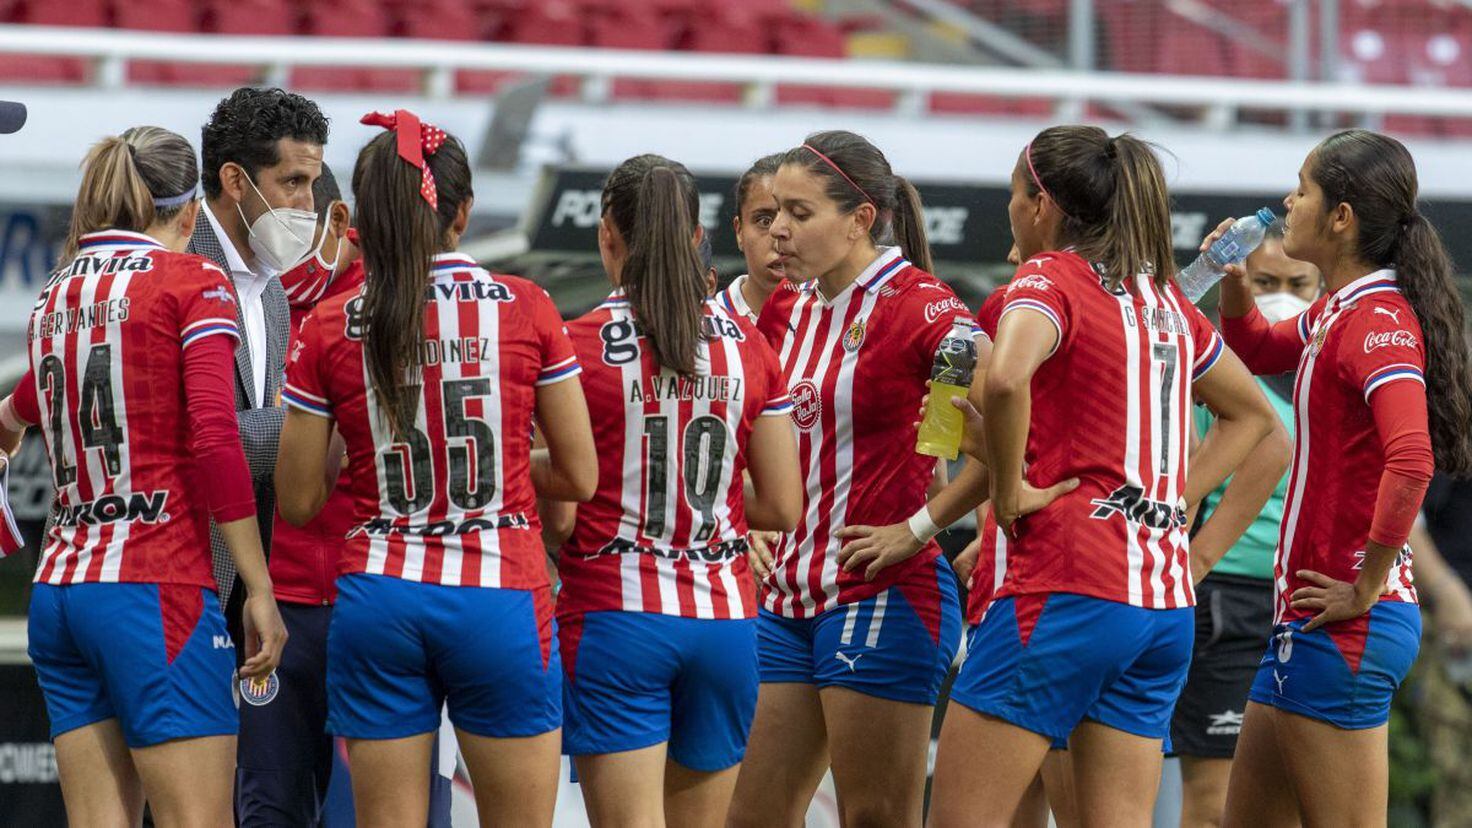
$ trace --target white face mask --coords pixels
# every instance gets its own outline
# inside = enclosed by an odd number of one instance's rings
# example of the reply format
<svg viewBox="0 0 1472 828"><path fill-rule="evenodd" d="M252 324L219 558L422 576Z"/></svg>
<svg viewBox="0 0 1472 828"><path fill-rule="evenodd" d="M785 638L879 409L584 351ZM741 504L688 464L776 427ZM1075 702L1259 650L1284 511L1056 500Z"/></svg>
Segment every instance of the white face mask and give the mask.
<svg viewBox="0 0 1472 828"><path fill-rule="evenodd" d="M279 274L302 260L311 248L317 222L316 213L288 208L272 208L248 175L246 179L261 200L267 204L267 210L252 223L248 221L249 245L250 249L265 267ZM243 210L237 203L237 210L245 222Z"/></svg>
<svg viewBox="0 0 1472 828"><path fill-rule="evenodd" d="M1290 292L1276 292L1256 296L1255 301L1257 308L1269 322L1274 323L1294 318L1308 309L1311 303Z"/></svg>

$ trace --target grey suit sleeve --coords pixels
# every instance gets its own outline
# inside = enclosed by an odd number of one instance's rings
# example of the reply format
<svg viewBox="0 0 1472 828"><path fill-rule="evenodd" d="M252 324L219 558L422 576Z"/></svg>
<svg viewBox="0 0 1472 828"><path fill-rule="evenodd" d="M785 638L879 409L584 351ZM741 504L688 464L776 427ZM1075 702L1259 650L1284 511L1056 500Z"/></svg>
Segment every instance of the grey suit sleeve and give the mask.
<svg viewBox="0 0 1472 828"><path fill-rule="evenodd" d="M278 454L280 434L284 420L284 408L278 407L248 409L237 412L240 437L252 481L256 485L271 488Z"/></svg>

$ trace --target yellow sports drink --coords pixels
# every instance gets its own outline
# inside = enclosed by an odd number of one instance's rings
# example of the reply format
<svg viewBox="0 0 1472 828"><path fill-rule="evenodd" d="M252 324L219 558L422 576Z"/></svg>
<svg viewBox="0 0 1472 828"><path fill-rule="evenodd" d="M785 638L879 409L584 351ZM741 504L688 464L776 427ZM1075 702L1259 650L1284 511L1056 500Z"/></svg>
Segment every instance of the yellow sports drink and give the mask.
<svg viewBox="0 0 1472 828"><path fill-rule="evenodd" d="M916 450L919 454L953 460L958 456L964 427L964 415L949 402L953 396L967 397L973 376L976 362L976 348L970 322L957 321L937 349L932 369L930 390L923 419L919 427Z"/></svg>

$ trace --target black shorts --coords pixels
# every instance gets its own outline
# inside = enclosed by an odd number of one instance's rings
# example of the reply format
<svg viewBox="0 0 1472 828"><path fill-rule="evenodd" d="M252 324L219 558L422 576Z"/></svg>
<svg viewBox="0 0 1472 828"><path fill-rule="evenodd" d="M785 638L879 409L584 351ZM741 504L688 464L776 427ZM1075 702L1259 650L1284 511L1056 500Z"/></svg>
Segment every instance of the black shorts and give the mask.
<svg viewBox="0 0 1472 828"><path fill-rule="evenodd" d="M1187 681L1175 709L1170 730L1175 754L1205 758L1231 758L1234 754L1249 691L1273 629L1273 586L1271 580L1210 573L1197 587L1196 628L1195 647Z"/></svg>

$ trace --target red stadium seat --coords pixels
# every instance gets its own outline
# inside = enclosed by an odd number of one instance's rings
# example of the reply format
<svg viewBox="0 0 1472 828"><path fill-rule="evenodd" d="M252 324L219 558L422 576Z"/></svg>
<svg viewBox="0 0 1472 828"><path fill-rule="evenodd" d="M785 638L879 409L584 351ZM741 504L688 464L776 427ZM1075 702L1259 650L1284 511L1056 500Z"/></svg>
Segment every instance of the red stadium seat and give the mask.
<svg viewBox="0 0 1472 828"><path fill-rule="evenodd" d="M7 19L12 22L36 25L99 28L108 25L107 12L103 0L81 0L66 3L31 0L12 4L8 11ZM44 56L0 55L0 81L32 83L53 83L76 84L84 82L88 76L88 63L84 59Z"/></svg>
<svg viewBox="0 0 1472 828"><path fill-rule="evenodd" d="M669 31L659 16L647 8L630 10L614 7L595 13L590 30L592 45L602 48L658 51L672 49L675 45ZM617 79L613 82L612 95L613 99L648 99L657 97L655 83L644 79Z"/></svg>
<svg viewBox="0 0 1472 828"><path fill-rule="evenodd" d="M117 3L113 5L114 23L117 28L150 31L185 33L199 32L201 20L198 7L188 0L157 0L149 3ZM191 82L196 66L188 64L177 64L158 61L131 61L128 67L128 79L134 83L171 85Z"/></svg>
<svg viewBox="0 0 1472 828"><path fill-rule="evenodd" d="M500 28L491 35L496 40L517 43L553 46L584 46L587 42L583 17L572 4L561 0L544 1L531 4L502 18ZM508 81L521 76L518 72L462 72L457 75L457 91L467 94L492 94ZM555 96L570 97L578 94L579 84L575 77L560 77L554 79L549 93Z"/></svg>
<svg viewBox="0 0 1472 828"><path fill-rule="evenodd" d="M314 0L304 6L304 28L307 33L320 36L360 38L382 38L392 35L392 22L385 10L373 0ZM414 70L364 68L360 67L304 67L292 70L290 82L293 87L311 90L398 92L412 93L422 89L421 73Z"/></svg>
<svg viewBox="0 0 1472 828"><path fill-rule="evenodd" d="M790 14L775 27L775 50L780 54L805 57L842 58L847 56L847 38L839 28L819 18ZM881 90L842 89L784 84L777 88L776 97L779 104L812 105L867 109L885 109L894 106L895 97L893 93Z"/></svg>
<svg viewBox="0 0 1472 828"><path fill-rule="evenodd" d="M1155 71L1157 62L1156 47L1159 14L1144 0L1114 0L1101 4L1098 10L1100 23L1105 34L1105 47L1102 51L1101 67L1120 72L1146 73Z"/></svg>
<svg viewBox="0 0 1472 828"><path fill-rule="evenodd" d="M282 0L208 0L200 4L202 30L218 34L287 36L296 33L296 13ZM257 82L262 74L260 69L246 66L223 66L197 65L189 68L186 75L181 67L174 70L185 76L173 78L173 83L209 86L238 86Z"/></svg>
<svg viewBox="0 0 1472 828"><path fill-rule="evenodd" d="M682 47L694 52L740 54L765 54L771 51L766 30L755 17L742 14L724 12L692 22ZM659 99L736 103L742 99L743 85L734 83L711 83L676 81L659 81L651 84L652 94Z"/></svg>
<svg viewBox="0 0 1472 828"><path fill-rule="evenodd" d="M965 93L937 92L930 96L929 111L934 114L995 115L1008 115L1020 117L1047 118L1053 116L1053 105L1050 101L1035 99L1015 99Z"/></svg>
<svg viewBox="0 0 1472 828"><path fill-rule="evenodd" d="M1215 76L1228 74L1230 62L1226 37L1188 21L1178 20L1173 22L1170 36L1163 38L1157 46L1157 60L1155 71L1169 74Z"/></svg>
<svg viewBox="0 0 1472 828"><path fill-rule="evenodd" d="M437 2L416 2L400 7L398 31L402 36L411 38L462 41L483 39L482 18L469 4L459 0L437 0Z"/></svg>

